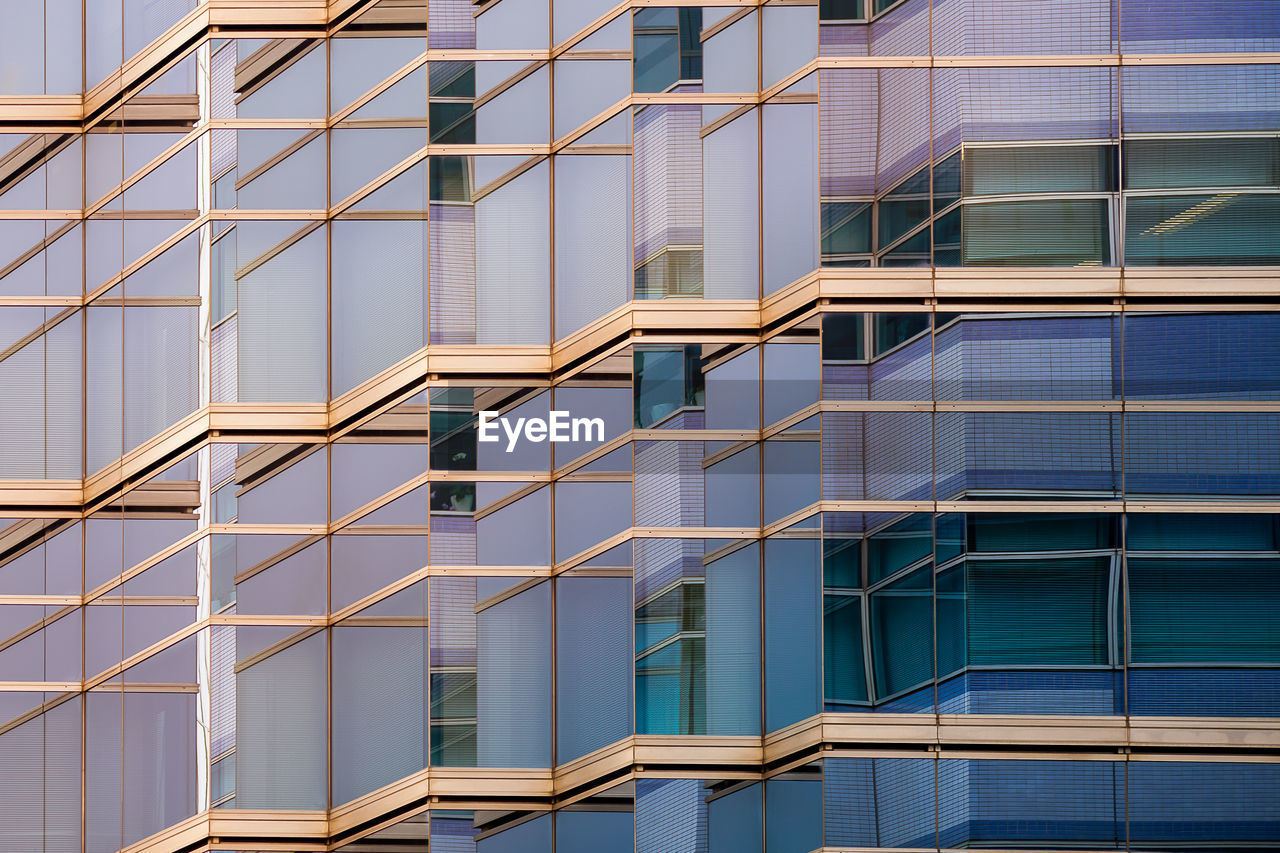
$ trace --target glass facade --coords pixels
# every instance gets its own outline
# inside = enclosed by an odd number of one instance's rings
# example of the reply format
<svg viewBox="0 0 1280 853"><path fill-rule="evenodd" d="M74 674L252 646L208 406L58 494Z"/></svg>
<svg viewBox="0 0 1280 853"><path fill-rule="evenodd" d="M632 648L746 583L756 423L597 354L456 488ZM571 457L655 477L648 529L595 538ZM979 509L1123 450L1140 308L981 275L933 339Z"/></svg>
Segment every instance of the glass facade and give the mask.
<svg viewBox="0 0 1280 853"><path fill-rule="evenodd" d="M430 850L445 853L830 853L874 849L1235 851L1280 849L1280 3L1264 0L1194 6L1163 0L844 0L687 6L572 0L47 0L4 6L0 31L0 853L137 853Z"/></svg>

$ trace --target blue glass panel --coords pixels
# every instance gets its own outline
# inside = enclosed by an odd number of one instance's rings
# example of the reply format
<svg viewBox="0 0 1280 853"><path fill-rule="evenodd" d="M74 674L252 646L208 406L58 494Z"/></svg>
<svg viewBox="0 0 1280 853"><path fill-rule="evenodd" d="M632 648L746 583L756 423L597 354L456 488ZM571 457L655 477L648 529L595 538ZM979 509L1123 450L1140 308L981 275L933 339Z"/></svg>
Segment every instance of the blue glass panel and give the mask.
<svg viewBox="0 0 1280 853"><path fill-rule="evenodd" d="M820 585L820 539L771 539L765 542L765 675L766 731L774 731L820 712L819 665L820 645L818 619Z"/></svg>
<svg viewBox="0 0 1280 853"><path fill-rule="evenodd" d="M808 853L823 846L823 817L822 780L816 776L811 779L770 779L765 784L765 822L766 848L769 853Z"/></svg>
<svg viewBox="0 0 1280 853"><path fill-rule="evenodd" d="M708 801L708 853L763 853L763 785L756 783Z"/></svg>

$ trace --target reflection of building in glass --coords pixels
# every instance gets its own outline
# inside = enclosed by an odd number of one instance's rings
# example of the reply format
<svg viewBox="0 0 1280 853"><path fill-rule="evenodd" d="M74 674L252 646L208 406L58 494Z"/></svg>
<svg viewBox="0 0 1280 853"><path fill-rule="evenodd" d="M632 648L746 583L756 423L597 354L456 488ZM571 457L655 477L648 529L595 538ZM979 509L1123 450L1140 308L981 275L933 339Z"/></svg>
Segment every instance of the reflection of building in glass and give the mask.
<svg viewBox="0 0 1280 853"><path fill-rule="evenodd" d="M0 851L183 853L202 850L745 853L912 849L1244 851L1280 849L1280 9L1273 0L1197 6L1165 0L855 0L666 7L587 0L47 1L8 4L0 47ZM604 440L477 442L478 413L546 420L553 410L604 421Z"/></svg>

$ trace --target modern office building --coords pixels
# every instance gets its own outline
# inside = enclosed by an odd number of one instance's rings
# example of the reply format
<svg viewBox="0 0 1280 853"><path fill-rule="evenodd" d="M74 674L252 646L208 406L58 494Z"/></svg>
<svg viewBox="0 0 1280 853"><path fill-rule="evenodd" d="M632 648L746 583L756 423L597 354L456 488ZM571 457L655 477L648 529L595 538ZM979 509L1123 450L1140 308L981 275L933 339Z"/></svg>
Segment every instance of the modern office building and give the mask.
<svg viewBox="0 0 1280 853"><path fill-rule="evenodd" d="M377 853L830 853L900 848L1211 852L1280 850L1280 3L1275 0L719 0L708 6L602 0L13 0L0 8L0 853ZM530 422L598 421L553 443Z"/></svg>

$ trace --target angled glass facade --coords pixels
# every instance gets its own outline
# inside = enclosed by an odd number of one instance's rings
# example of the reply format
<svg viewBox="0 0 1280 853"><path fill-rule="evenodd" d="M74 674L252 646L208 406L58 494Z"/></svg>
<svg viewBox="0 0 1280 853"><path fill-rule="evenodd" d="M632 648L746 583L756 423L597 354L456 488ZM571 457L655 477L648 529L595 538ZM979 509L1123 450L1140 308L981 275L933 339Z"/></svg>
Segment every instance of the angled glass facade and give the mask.
<svg viewBox="0 0 1280 853"><path fill-rule="evenodd" d="M1280 849L1280 3L1149 0L831 0L698 6L568 0L47 0L0 8L0 853L405 852L470 853L841 853L870 850L1258 851Z"/></svg>

